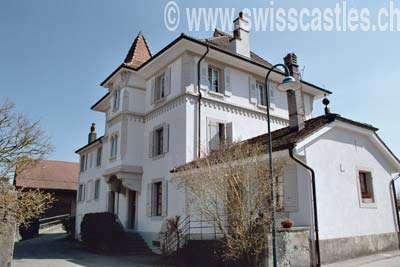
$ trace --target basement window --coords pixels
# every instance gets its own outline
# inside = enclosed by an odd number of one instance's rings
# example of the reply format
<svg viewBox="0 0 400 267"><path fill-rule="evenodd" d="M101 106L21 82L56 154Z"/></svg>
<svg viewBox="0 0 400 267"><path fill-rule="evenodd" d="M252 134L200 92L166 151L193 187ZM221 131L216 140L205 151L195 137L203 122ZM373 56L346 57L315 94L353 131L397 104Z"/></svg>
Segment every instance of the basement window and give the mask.
<svg viewBox="0 0 400 267"><path fill-rule="evenodd" d="M371 172L363 171L359 171L358 175L359 183L360 201L363 207L364 206L368 206L375 203L373 187L373 181L372 177Z"/></svg>

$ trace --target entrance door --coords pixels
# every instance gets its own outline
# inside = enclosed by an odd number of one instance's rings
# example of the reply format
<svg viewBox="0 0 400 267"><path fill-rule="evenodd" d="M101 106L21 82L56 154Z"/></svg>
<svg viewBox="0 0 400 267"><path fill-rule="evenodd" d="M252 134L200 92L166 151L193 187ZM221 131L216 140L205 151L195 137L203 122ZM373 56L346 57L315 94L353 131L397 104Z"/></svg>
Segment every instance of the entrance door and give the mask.
<svg viewBox="0 0 400 267"><path fill-rule="evenodd" d="M136 206L136 191L129 191L129 197L128 202L129 212L128 216L129 216L128 224L128 228L133 229L135 228L135 224Z"/></svg>
<svg viewBox="0 0 400 267"><path fill-rule="evenodd" d="M115 215L115 192L111 191L109 191L108 204L108 210L110 213L114 213Z"/></svg>

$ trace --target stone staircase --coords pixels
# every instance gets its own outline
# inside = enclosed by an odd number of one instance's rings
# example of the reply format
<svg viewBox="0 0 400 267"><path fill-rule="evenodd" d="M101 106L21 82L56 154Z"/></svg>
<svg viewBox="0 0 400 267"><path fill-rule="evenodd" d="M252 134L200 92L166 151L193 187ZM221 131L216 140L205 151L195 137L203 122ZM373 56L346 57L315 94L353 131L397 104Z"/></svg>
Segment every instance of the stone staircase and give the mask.
<svg viewBox="0 0 400 267"><path fill-rule="evenodd" d="M130 255L146 255L153 254L151 250L143 239L138 233L134 232L127 232L127 241L126 239L127 253Z"/></svg>

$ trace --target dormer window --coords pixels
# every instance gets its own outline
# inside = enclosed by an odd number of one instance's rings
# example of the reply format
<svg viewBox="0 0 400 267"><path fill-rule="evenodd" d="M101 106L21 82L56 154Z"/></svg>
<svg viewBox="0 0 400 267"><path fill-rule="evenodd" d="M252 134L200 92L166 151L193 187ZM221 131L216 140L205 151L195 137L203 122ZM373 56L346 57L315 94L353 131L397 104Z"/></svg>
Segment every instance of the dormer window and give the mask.
<svg viewBox="0 0 400 267"><path fill-rule="evenodd" d="M220 85L220 70L217 69L212 67L209 67L208 70L209 90L220 93L221 90Z"/></svg>
<svg viewBox="0 0 400 267"><path fill-rule="evenodd" d="M120 99L120 91L119 89L115 89L113 97L113 109L115 110L119 109Z"/></svg>

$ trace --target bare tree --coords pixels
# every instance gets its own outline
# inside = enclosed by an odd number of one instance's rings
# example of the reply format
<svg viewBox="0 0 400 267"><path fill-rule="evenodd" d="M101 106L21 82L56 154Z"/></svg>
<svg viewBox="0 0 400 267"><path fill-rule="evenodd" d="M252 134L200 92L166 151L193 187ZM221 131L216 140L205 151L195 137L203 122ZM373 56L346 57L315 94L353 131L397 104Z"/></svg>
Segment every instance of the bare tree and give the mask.
<svg viewBox="0 0 400 267"><path fill-rule="evenodd" d="M41 130L38 122L32 122L24 115L15 112L13 103L7 102L0 106L0 267L9 265L12 257L14 236L16 225L28 226L30 221L36 218L50 206L53 200L52 195L43 193L38 190L31 190L15 189L10 183L11 177L37 164L43 157L51 152L51 146L49 140Z"/></svg>
<svg viewBox="0 0 400 267"><path fill-rule="evenodd" d="M172 180L189 195L191 213L199 212L215 222L222 233L223 255L226 260L238 260L249 266L259 266L263 261L267 247L267 242L270 231L272 203L271 194L271 186L272 182L269 176L269 171L266 159L266 146L254 143L240 142L228 147L224 147L198 160L177 169ZM277 185L283 173L284 160L275 160L274 169L274 177ZM277 201L281 196L277 195Z"/></svg>

